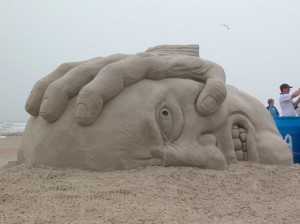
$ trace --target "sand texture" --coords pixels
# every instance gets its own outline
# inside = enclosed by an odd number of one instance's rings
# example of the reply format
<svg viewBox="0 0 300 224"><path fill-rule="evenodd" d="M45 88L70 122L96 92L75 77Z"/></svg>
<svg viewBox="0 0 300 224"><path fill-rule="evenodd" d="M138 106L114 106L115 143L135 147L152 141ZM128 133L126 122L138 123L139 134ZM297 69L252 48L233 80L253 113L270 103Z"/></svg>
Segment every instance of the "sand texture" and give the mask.
<svg viewBox="0 0 300 224"><path fill-rule="evenodd" d="M10 161L16 161L17 159L17 151L19 148L22 140L22 136L20 135L14 135L10 136L5 136L4 138L0 138L0 167L5 165Z"/></svg>
<svg viewBox="0 0 300 224"><path fill-rule="evenodd" d="M207 223L300 223L300 165L288 166L268 165L246 162L240 162L231 166L225 171L208 170L196 168L182 167L147 167L128 170L108 172L96 172L74 169L60 169L43 166L37 167L27 167L16 162L10 162L0 169L0 223L97 223L109 224L124 223L176 223L180 224Z"/></svg>

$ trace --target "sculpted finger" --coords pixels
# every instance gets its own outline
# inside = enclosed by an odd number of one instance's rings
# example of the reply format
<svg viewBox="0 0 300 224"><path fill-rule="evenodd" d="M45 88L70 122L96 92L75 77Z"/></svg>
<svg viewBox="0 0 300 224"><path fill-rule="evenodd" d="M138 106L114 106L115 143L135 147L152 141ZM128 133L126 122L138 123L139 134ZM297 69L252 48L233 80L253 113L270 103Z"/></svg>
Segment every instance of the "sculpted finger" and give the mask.
<svg viewBox="0 0 300 224"><path fill-rule="evenodd" d="M225 99L227 94L225 80L225 73L222 67L212 62L208 61L195 57L190 57L182 56L180 57L175 57L170 59L170 67L168 70L167 77L171 77L186 78L205 83L204 89L201 92L197 100L196 105L197 110L200 115L207 116L215 112L223 102Z"/></svg>
<svg viewBox="0 0 300 224"><path fill-rule="evenodd" d="M79 124L85 125L89 125L93 123L96 120L100 113L103 105L103 97L102 97L100 92L95 89L91 89L87 87L85 87L85 88L81 90L78 96L77 102L75 110L75 116Z"/></svg>
<svg viewBox="0 0 300 224"><path fill-rule="evenodd" d="M104 103L120 93L127 85L134 83L146 77L147 77L147 72L159 64L156 59L160 58L155 54L149 53L145 53L128 57L115 63L113 63L103 68L97 75L94 80L82 89L79 94L77 101L75 112L75 116L78 122L83 125L88 125L92 123L96 120L100 113L102 108L103 103Z"/></svg>
<svg viewBox="0 0 300 224"><path fill-rule="evenodd" d="M95 60L88 61L81 64L72 69L66 74L62 77L51 83L48 87L44 95L40 109L40 116L44 118L47 122L52 122L56 121L63 112L67 105L70 98L78 94L82 87L88 84L103 67L109 64L128 56L126 55L113 55L108 57L95 59Z"/></svg>
<svg viewBox="0 0 300 224"><path fill-rule="evenodd" d="M63 84L58 81L51 83L48 87L43 98L39 113L41 117L43 117L46 121L50 122L54 122L58 117L64 110L69 98L66 91L62 88Z"/></svg>
<svg viewBox="0 0 300 224"><path fill-rule="evenodd" d="M208 79L204 87L197 100L196 104L196 108L199 114L205 116L207 116L215 112L224 101L226 97L227 93L225 84L222 82L218 80L214 80Z"/></svg>
<svg viewBox="0 0 300 224"><path fill-rule="evenodd" d="M65 63L61 65L52 72L43 78L38 81L34 86L31 91L29 97L28 97L25 105L25 109L30 115L34 116L38 116L39 114L40 108L42 101L44 95L47 88L51 83L65 75L66 73L83 62L73 62L69 63Z"/></svg>
<svg viewBox="0 0 300 224"><path fill-rule="evenodd" d="M45 77L37 82L36 83L32 89L29 95L25 104L25 109L30 115L34 116L38 116L39 114L40 107L42 100L44 94L47 87L51 82L46 80Z"/></svg>
<svg viewBox="0 0 300 224"><path fill-rule="evenodd" d="M175 57L170 60L171 67L168 70L168 77L178 77L192 79L196 81L203 82L205 85L198 98L196 104L196 109L200 115L207 116L215 112L224 101L227 95L225 79L225 73L222 67L215 63L208 61L195 57Z"/></svg>

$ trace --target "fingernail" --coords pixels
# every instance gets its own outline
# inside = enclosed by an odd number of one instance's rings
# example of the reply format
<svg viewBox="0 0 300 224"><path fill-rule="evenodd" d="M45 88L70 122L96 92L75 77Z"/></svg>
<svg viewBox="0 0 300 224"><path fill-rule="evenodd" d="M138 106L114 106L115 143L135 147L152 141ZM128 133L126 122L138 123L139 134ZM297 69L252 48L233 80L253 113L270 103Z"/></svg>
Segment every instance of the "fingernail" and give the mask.
<svg viewBox="0 0 300 224"><path fill-rule="evenodd" d="M212 97L208 95L209 96L206 96L203 100L200 105L201 105L201 109L206 112L208 113L212 113L217 107L217 101Z"/></svg>
<svg viewBox="0 0 300 224"><path fill-rule="evenodd" d="M87 111L87 107L83 104L77 104L75 111L75 117L80 119L84 119L86 117Z"/></svg>
<svg viewBox="0 0 300 224"><path fill-rule="evenodd" d="M47 113L49 105L49 101L50 102L48 98L45 98L42 102L40 109L40 113Z"/></svg>

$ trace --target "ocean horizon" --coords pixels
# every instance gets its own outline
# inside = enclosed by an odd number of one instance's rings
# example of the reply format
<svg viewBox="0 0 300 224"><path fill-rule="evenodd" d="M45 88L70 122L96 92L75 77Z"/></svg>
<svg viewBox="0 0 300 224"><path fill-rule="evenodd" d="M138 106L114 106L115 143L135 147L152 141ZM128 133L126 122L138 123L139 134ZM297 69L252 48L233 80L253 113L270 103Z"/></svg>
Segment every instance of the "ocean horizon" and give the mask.
<svg viewBox="0 0 300 224"><path fill-rule="evenodd" d="M16 135L20 135L24 132L27 122L0 122L0 138L5 138L7 136Z"/></svg>

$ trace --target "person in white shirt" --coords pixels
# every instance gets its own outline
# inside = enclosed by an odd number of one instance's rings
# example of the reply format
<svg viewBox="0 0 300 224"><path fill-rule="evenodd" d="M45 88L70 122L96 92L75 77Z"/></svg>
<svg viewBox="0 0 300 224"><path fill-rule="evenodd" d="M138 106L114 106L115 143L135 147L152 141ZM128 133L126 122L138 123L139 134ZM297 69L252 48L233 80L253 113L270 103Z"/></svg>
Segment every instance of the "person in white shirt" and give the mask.
<svg viewBox="0 0 300 224"><path fill-rule="evenodd" d="M300 115L300 108L299 106L296 110L296 111L299 117Z"/></svg>
<svg viewBox="0 0 300 224"><path fill-rule="evenodd" d="M299 103L300 103L300 96L294 103L292 99L300 95L300 87L298 90L291 94L288 92L290 92L290 88L292 88L293 87L285 83L280 86L280 91L281 91L279 99L280 105L282 112L282 116L297 116L297 113L295 109L297 108Z"/></svg>

